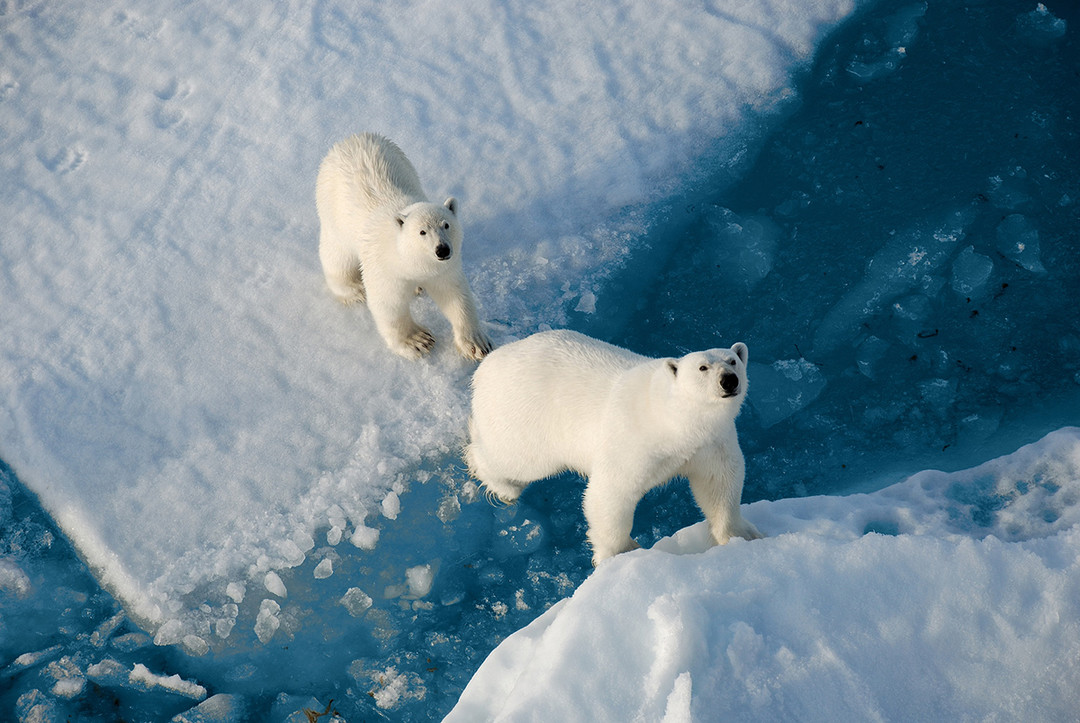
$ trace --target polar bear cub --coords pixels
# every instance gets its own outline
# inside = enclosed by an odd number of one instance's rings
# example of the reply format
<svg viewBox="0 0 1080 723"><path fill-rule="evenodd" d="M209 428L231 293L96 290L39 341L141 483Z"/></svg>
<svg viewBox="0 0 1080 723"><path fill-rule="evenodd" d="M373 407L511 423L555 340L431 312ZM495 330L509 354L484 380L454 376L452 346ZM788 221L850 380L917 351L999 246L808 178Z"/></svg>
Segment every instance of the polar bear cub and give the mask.
<svg viewBox="0 0 1080 723"><path fill-rule="evenodd" d="M333 146L321 164L317 179L316 202L320 225L319 254L327 284L334 295L345 304L366 301L378 331L390 349L400 355L415 360L430 351L436 341L431 333L415 321L409 307L419 288L427 292L451 323L457 351L466 358L481 359L493 346L481 329L473 296L463 271L461 253L463 237L456 198L450 197L442 205L429 202L421 186L416 170L398 146L381 135L366 133L351 136Z"/></svg>
<svg viewBox="0 0 1080 723"><path fill-rule="evenodd" d="M688 479L696 502L706 516L714 542L724 544L732 537L758 539L763 535L739 514L745 467L734 423L747 392L747 346L740 342L729 348L695 352L678 359L651 359L568 330L542 332L494 350L478 367L472 379L472 408L465 457L472 474L482 482L487 491L506 503L514 502L528 483L572 469L588 478L583 504L594 563L639 546L630 537L635 507L646 492L680 474Z"/></svg>

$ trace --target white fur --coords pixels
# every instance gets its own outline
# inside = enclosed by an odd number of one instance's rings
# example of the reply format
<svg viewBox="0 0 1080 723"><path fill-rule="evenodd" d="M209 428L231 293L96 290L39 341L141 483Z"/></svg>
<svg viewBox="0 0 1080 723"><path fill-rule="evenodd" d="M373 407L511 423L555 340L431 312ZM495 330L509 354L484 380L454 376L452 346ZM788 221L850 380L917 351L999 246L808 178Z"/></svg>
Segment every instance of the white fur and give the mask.
<svg viewBox="0 0 1080 723"><path fill-rule="evenodd" d="M415 322L409 305L420 289L427 292L451 323L457 350L465 358L480 359L491 350L491 342L481 330L473 297L462 268L461 251L463 235L457 215L457 201L451 197L442 205L428 202L413 165L395 144L380 135L368 133L352 136L334 145L320 166L315 194L320 226L319 253L327 284L342 303L367 302L378 331L391 350L413 360L429 352L435 341L430 331Z"/></svg>
<svg viewBox="0 0 1080 723"><path fill-rule="evenodd" d="M630 537L635 507L646 492L676 476L685 476L718 544L724 544L733 536L756 540L763 535L739 514L745 467L734 424L747 390L747 345L691 353L679 359L651 359L568 330L543 332L494 350L479 366L473 377L470 437L465 453L471 473L502 501L512 503L530 482L573 469L588 478L583 504L594 563L638 546ZM721 378L733 374L726 383L738 388L721 388Z"/></svg>

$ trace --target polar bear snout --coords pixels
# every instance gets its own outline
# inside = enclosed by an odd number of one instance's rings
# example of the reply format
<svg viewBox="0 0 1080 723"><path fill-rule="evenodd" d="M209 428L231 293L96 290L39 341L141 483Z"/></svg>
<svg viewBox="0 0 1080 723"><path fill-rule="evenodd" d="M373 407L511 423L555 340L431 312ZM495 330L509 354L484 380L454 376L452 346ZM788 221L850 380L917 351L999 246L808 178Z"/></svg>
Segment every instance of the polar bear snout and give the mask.
<svg viewBox="0 0 1080 723"><path fill-rule="evenodd" d="M726 372L720 375L719 384L722 391L722 397L729 397L736 396L739 392L740 380L738 374L730 372Z"/></svg>
<svg viewBox="0 0 1080 723"><path fill-rule="evenodd" d="M441 261L448 260L452 255L452 249L447 243L439 243L435 249L435 256Z"/></svg>

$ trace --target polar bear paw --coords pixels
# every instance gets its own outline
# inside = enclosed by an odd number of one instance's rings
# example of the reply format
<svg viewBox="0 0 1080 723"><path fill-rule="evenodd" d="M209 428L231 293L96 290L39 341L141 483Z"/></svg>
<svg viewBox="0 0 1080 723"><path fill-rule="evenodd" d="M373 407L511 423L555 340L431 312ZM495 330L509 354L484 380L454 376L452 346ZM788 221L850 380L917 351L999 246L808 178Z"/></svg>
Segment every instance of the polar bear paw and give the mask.
<svg viewBox="0 0 1080 723"><path fill-rule="evenodd" d="M478 361L484 358L493 348L493 344L489 338L481 331L476 331L473 334L456 339L455 344L461 356L467 359Z"/></svg>
<svg viewBox="0 0 1080 723"><path fill-rule="evenodd" d="M755 540L767 537L762 533L751 523L744 519L740 518L737 522L729 524L722 534L713 533L717 543L722 545L726 544L732 537L738 537L747 540Z"/></svg>
<svg viewBox="0 0 1080 723"><path fill-rule="evenodd" d="M394 346L394 351L406 358L414 360L421 358L429 352L435 346L435 339L431 332L424 328L417 326L412 332L402 337L400 341Z"/></svg>
<svg viewBox="0 0 1080 723"><path fill-rule="evenodd" d="M595 545L592 560L594 567L598 567L600 563L617 555L622 553L640 549L640 544L632 538L628 538L620 544L607 548Z"/></svg>

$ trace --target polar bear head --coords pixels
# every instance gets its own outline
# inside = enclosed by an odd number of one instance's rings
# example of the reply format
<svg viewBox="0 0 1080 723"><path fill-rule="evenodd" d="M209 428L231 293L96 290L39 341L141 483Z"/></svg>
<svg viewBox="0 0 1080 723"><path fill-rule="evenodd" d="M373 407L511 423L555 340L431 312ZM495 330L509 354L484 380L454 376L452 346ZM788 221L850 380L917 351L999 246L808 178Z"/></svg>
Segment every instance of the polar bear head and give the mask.
<svg viewBox="0 0 1080 723"><path fill-rule="evenodd" d="M746 395L748 387L747 370L748 349L745 343L738 342L729 349L713 349L691 353L679 359L666 359L666 368L678 395L686 399L734 406L736 413Z"/></svg>
<svg viewBox="0 0 1080 723"><path fill-rule="evenodd" d="M395 216L399 228L397 243L399 255L409 263L411 269L436 273L438 267L452 260L459 261L463 235L457 215L457 200L451 196L442 204L420 202L409 205Z"/></svg>

